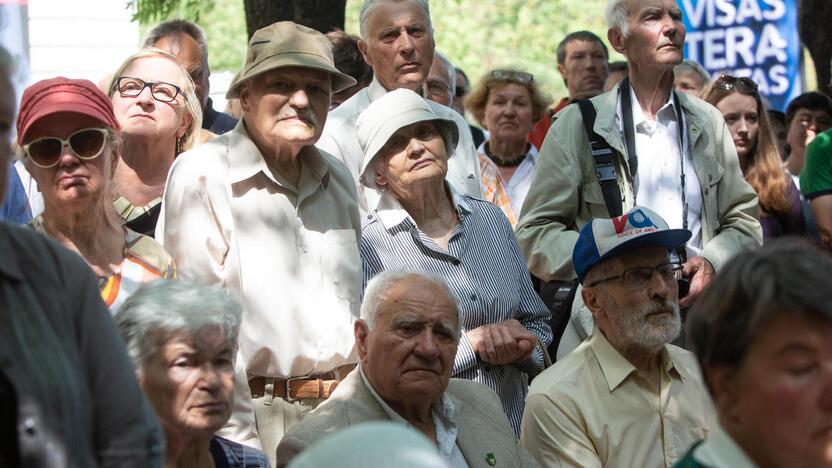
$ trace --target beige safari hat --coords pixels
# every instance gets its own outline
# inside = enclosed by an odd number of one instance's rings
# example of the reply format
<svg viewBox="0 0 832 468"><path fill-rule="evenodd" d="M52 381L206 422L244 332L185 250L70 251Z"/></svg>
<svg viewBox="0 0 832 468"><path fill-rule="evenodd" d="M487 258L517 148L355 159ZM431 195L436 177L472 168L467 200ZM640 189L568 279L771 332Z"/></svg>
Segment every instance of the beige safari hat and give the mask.
<svg viewBox="0 0 832 468"><path fill-rule="evenodd" d="M288 21L274 23L256 31L250 40L245 64L231 85L226 95L226 99L239 98L240 85L251 78L274 69L289 67L298 67L319 70L329 73L332 79L332 93L336 93L356 84L355 80L337 69L334 64L330 41L319 31Z"/></svg>
<svg viewBox="0 0 832 468"><path fill-rule="evenodd" d="M459 140L459 130L456 123L452 120L443 118L436 114L427 101L412 90L402 88L389 92L372 102L359 116L356 123L359 142L364 152L359 180L362 185L371 188L376 188L374 177L368 170L371 166L377 154L387 142L399 129L418 122L433 120L449 147L446 149L450 159Z"/></svg>

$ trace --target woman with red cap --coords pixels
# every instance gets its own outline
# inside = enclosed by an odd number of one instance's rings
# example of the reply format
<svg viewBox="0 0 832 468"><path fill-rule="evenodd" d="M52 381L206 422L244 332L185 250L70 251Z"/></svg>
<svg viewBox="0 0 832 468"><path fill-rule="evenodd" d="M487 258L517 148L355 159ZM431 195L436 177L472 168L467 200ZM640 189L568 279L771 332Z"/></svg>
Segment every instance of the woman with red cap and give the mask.
<svg viewBox="0 0 832 468"><path fill-rule="evenodd" d="M64 246L80 255L98 277L102 297L113 313L142 283L161 278L175 277L174 262L156 240L127 229L113 207L111 182L120 148L119 124L114 115L111 101L92 82L59 77L38 82L24 91L17 123L18 142L23 152L24 164L37 183L44 198L44 212L29 223L30 227L54 238Z"/></svg>

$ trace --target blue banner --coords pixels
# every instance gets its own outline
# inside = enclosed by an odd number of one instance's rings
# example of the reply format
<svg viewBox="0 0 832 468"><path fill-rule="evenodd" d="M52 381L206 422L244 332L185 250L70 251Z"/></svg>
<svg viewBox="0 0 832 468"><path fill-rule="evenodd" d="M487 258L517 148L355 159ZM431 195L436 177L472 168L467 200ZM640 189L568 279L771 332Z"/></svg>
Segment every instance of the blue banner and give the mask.
<svg viewBox="0 0 832 468"><path fill-rule="evenodd" d="M677 0L683 12L683 20L687 30L685 56L703 65L715 78L724 73L750 78L758 84L760 93L768 100L773 109L784 111L789 101L802 92L801 50L797 26L797 0Z"/></svg>

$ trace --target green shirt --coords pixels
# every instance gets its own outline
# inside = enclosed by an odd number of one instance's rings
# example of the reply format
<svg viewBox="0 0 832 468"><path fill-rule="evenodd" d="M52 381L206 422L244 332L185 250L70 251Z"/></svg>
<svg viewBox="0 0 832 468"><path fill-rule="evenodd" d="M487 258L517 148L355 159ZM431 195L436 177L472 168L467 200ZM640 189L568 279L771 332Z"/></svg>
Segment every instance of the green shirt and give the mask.
<svg viewBox="0 0 832 468"><path fill-rule="evenodd" d="M827 130L817 136L811 144L807 147L805 164L800 174L800 188L805 197L809 199L828 194L832 194L832 130Z"/></svg>

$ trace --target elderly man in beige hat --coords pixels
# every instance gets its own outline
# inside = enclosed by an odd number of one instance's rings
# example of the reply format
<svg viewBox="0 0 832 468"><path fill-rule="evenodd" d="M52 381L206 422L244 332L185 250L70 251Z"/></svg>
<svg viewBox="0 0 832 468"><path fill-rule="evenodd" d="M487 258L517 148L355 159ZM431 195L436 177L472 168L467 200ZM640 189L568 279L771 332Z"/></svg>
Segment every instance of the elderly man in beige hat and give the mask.
<svg viewBox="0 0 832 468"><path fill-rule="evenodd" d="M253 415L260 444L272 458L278 442L288 427L324 399L356 362L352 325L358 315L362 277L357 245L361 232L354 180L340 161L314 147L326 120L331 94L356 83L335 68L328 39L317 31L289 22L279 22L257 31L251 39L244 68L227 93L229 98L239 98L244 114L235 129L178 157L169 174L157 235L176 261L183 277L228 288L244 305L237 362L238 378L234 414L223 436L255 446Z"/></svg>
<svg viewBox="0 0 832 468"><path fill-rule="evenodd" d="M409 89L421 94L433 62L435 44L428 0L364 0L360 12L360 33L362 38L359 47L366 61L373 68L374 76L371 84L351 97L331 113L318 147L340 158L347 166L357 184L364 154L357 136L356 123L358 117L370 104L390 91L403 88ZM462 116L452 109L438 103L431 102L432 109L438 116L452 121L457 125L460 137L454 149L455 157L449 161L447 180L458 192L475 197L482 197L478 156L468 124ZM378 190L358 185L359 200L363 212L369 212L376 208L380 195Z"/></svg>

